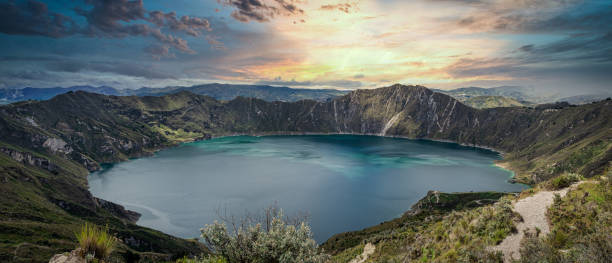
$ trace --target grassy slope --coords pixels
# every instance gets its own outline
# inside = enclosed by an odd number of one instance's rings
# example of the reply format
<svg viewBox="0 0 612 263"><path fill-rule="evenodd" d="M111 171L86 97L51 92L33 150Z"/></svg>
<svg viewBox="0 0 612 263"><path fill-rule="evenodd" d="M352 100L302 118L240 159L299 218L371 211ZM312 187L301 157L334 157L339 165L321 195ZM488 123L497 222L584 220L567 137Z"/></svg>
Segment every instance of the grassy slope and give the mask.
<svg viewBox="0 0 612 263"><path fill-rule="evenodd" d="M508 194L490 192L480 193L439 193L435 196L431 192L414 206L412 211L407 213L401 217L363 230L337 234L321 245L323 249L334 254L333 262L349 262L363 248L363 244L369 242L376 245L376 250L367 262L397 262L427 260L435 260L443 262L461 259L480 259L491 258L496 259L500 256L483 250L488 245L495 244L500 241L513 230L513 220L517 220L516 216L508 209ZM501 198L505 201L490 205L486 205L496 201Z"/></svg>
<svg viewBox="0 0 612 263"><path fill-rule="evenodd" d="M0 154L0 209L1 213L0 226L0 261L46 262L53 254L70 250L75 247L75 233L83 222L87 221L102 225L108 225L113 233L122 240L133 240L140 244L129 244L130 248L136 251L153 251L159 253L161 257L180 256L187 254L197 254L205 251L200 244L172 237L157 231L137 226L132 223L119 219L103 209L95 205L86 189L86 170L75 164L56 157L33 153L37 156L48 158L63 168L55 174L43 169L15 161L4 154ZM3 144L0 146L22 150L18 147ZM128 246L122 245L120 251L125 251Z"/></svg>
<svg viewBox="0 0 612 263"><path fill-rule="evenodd" d="M478 96L469 98L462 102L467 105L476 108L480 109L485 108L508 107L517 107L526 106L529 104L522 103L512 98L505 97L499 96Z"/></svg>
<svg viewBox="0 0 612 263"><path fill-rule="evenodd" d="M521 220L519 215L512 212L510 202L517 198L522 198L539 189L550 187L548 180L535 188L526 191L518 197L506 196L496 203L475 208L471 207L453 210L427 210L421 213L411 214L360 231L341 233L331 238L322 245L327 251L334 253L333 262L348 262L362 252L364 243L371 242L377 247L375 252L366 262L502 262L501 254L486 249L499 243L508 235L516 230L515 225ZM521 244L521 262L610 262L612 253L612 175L589 181L554 202L547 214L551 224L551 233L544 237L528 236Z"/></svg>
<svg viewBox="0 0 612 263"><path fill-rule="evenodd" d="M521 262L584 262L603 263L612 261L612 173L606 177L581 184L577 189L569 192L565 197L557 199L548 211L548 215L551 225L551 233L547 236L540 238L532 237L524 240L521 250Z"/></svg>
<svg viewBox="0 0 612 263"><path fill-rule="evenodd" d="M15 203L42 204L57 209L57 205L34 200L62 200L95 210L85 184L85 167L87 162L115 162L150 154L155 151L182 141L238 133L290 133L319 132L380 133L389 120L396 116L396 121L388 129L386 135L451 140L462 143L483 145L507 151L506 159L518 173L520 181L531 183L542 181L564 172L579 172L589 176L602 173L612 158L610 149L612 104L608 101L576 107L554 108L504 108L476 110L457 102L449 96L432 92L422 87L395 86L373 90L360 90L329 102L301 101L293 103L269 102L241 97L226 103L185 92L159 97L117 97L78 92L62 95L48 101L18 103L0 108L0 136L3 145L44 156L68 171L52 177L56 183L49 186L49 191L42 192L41 184L32 183L21 189L17 180L8 180L5 186L21 190L8 196L18 196L22 192L33 196L21 199L7 198L4 204L18 210L16 218L2 216L2 222L13 221L29 223L54 222L55 212L48 212L52 218L27 218L37 209L15 206ZM54 154L41 145L47 138L60 138L68 143L72 150L70 154ZM35 243L37 238L56 233L60 239L67 240L67 234L52 230L44 230L25 237ZM151 237L150 231L128 225L120 231ZM51 176L47 172L25 165L21 173L29 175ZM482 213L464 216L496 216L501 208L490 208ZM13 253L18 243L6 241L4 256ZM185 241L177 240L173 249L193 249ZM97 210L90 218L118 219ZM164 235L155 249L162 250L167 247L164 242L172 239ZM81 214L71 214L74 225L88 216ZM491 227L484 225L484 229L504 231L505 225ZM478 237L487 244L498 238L492 237ZM12 162L4 161L1 167L10 166ZM32 118L37 125L31 125L27 118ZM431 231L434 229L424 228L418 231ZM418 232L405 232L416 236ZM441 253L432 247L433 253Z"/></svg>
<svg viewBox="0 0 612 263"><path fill-rule="evenodd" d="M324 250L334 254L365 242L372 242L377 243L383 240L403 235L397 233L404 231L413 231L418 228L437 221L454 210L460 210L473 208L492 203L504 196L509 194L494 192L460 193L442 193L430 191L427 196L423 198L413 206L411 211L406 212L402 217L387 221L371 227L358 231L347 232L334 235L321 245Z"/></svg>

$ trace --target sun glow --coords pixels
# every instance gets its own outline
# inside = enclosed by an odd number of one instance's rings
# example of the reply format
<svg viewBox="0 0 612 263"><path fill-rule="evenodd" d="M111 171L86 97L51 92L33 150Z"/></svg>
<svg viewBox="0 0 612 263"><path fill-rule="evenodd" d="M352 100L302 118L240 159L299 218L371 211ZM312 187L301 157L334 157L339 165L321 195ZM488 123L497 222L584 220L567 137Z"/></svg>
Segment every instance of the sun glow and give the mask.
<svg viewBox="0 0 612 263"><path fill-rule="evenodd" d="M319 83L342 80L360 81L364 87L373 87L392 82L400 82L420 84L443 83L458 83L475 79L452 77L447 71L463 59L483 57L494 54L506 43L502 41L495 41L488 37L472 33L458 34L450 27L444 28L444 18L457 10L439 10L434 17L431 12L425 12L425 7L417 3L396 3L391 9L377 1L362 1L348 12L321 9L321 3L310 3L304 6L306 15L302 17L284 17L276 19L267 25L273 31L291 44L281 51L297 59L289 59L245 66L242 71L255 78L271 80L277 79Z"/></svg>

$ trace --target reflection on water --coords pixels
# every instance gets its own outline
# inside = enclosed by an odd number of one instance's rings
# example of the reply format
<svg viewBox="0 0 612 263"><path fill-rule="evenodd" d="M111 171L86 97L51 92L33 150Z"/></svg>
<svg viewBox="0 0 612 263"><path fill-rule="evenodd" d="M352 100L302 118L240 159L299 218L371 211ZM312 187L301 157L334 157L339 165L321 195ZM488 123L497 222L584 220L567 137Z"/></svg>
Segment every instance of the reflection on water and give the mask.
<svg viewBox="0 0 612 263"><path fill-rule="evenodd" d="M316 240L321 242L335 233L359 229L399 216L429 190L453 191L519 191L526 186L508 183L511 172L495 167L492 162L500 157L494 152L447 143L366 136L338 135L304 136L229 137L187 144L159 152L155 156L107 166L105 170L94 173L89 177L90 190L95 196L119 203L143 215L138 224L186 238L197 237L201 227L217 219L217 209L222 206L237 215L263 208L275 202L289 214L308 212Z"/></svg>

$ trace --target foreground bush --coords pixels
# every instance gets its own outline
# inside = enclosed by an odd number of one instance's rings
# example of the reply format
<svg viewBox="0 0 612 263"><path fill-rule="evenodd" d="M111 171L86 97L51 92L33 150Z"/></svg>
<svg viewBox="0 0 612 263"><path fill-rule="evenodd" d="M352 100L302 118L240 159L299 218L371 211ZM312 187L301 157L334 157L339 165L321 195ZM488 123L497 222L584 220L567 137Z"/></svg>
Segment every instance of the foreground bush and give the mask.
<svg viewBox="0 0 612 263"><path fill-rule="evenodd" d="M227 262L224 257L208 255L204 257L191 259L186 257L181 259L179 259L174 263L227 263Z"/></svg>
<svg viewBox="0 0 612 263"><path fill-rule="evenodd" d="M563 188L568 187L574 183L580 181L584 179L581 175L573 173L567 173L569 174L564 174L552 179L550 183L551 187L553 190L557 190Z"/></svg>
<svg viewBox="0 0 612 263"><path fill-rule="evenodd" d="M225 220L229 223L231 231L228 231L226 224L217 222L202 229L202 235L209 248L225 261L207 261L210 262L226 262L230 263L247 262L261 263L274 262L284 263L301 262L326 262L329 257L319 251L315 242L312 238L312 234L308 225L303 221L297 221L293 224L287 223L287 219L283 217L282 211L273 208L266 210L266 214L260 221L249 217L238 222ZM213 260L221 260L217 258Z"/></svg>
<svg viewBox="0 0 612 263"><path fill-rule="evenodd" d="M85 223L81 228L81 229L76 235L81 251L83 257L92 257L97 259L104 260L108 259L110 255L116 247L117 243L117 239L108 233L108 228L103 229L93 224Z"/></svg>

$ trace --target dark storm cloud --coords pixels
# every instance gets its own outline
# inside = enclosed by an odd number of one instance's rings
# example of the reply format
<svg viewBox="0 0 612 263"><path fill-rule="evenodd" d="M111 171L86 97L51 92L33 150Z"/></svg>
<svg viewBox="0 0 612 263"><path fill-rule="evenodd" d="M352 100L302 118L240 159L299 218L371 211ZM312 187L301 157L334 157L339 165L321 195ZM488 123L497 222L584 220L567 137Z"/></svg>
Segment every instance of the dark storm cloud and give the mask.
<svg viewBox="0 0 612 263"><path fill-rule="evenodd" d="M45 3L33 0L30 0L24 3L17 3L14 1L9 1L4 3L0 3L0 33L16 35L38 35L56 38L62 37L73 34L76 29L75 22L70 18L61 14L49 11Z"/></svg>
<svg viewBox="0 0 612 263"><path fill-rule="evenodd" d="M162 28L175 32L181 32L194 37L200 36L202 32L212 30L209 21L203 18L184 16L178 18L174 12L165 13L158 11L148 12L144 7L142 0L84 0L85 5L91 6L90 10L79 7L74 8L75 12L86 19L87 23L82 26L77 25L74 20L67 16L49 11L45 3L33 0L25 2L10 1L6 3L0 3L0 32L7 34L26 35L36 35L57 38L78 34L90 37L122 38L130 36L137 36L152 37L166 47L171 46L182 52L191 54L195 53L189 46L187 40L177 36L163 33Z"/></svg>
<svg viewBox="0 0 612 263"><path fill-rule="evenodd" d="M255 21L260 22L266 22L277 16L284 16L299 15L305 12L295 4L296 0L218 0L216 1L224 5L233 7L235 9L232 13L231 16L237 20L243 22Z"/></svg>
<svg viewBox="0 0 612 263"><path fill-rule="evenodd" d="M196 53L188 46L188 42L184 39L176 36L162 33L160 28L166 27L175 32L183 32L192 36L199 36L202 31L210 31L210 24L207 19L185 16L178 18L174 12L165 13L158 11L147 12L143 5L142 0L87 0L86 2L94 6L89 10L84 10L80 8L75 9L76 12L87 19L88 24L83 33L90 36L96 36L120 38L131 36L151 36L159 41L166 46L171 46L185 53ZM136 24L129 24L135 21L152 23L156 28L144 23Z"/></svg>
<svg viewBox="0 0 612 263"><path fill-rule="evenodd" d="M111 73L128 76L145 78L146 79L171 79L175 78L174 76L149 68L133 64L110 62L85 62L72 60L74 61L60 61L47 64L46 69L57 72L66 72L70 73L85 72L89 71L105 73Z"/></svg>
<svg viewBox="0 0 612 263"><path fill-rule="evenodd" d="M184 32L192 36L197 36L201 35L202 31L211 31L211 27L209 21L206 19L194 17L184 16L178 18L174 12L164 13L160 11L153 11L149 13L148 20L153 23L160 27L166 26L170 29L174 31L180 32Z"/></svg>
<svg viewBox="0 0 612 263"><path fill-rule="evenodd" d="M124 37L130 35L135 35L144 34L148 27L144 25L125 25L121 22L127 23L139 20L144 20L146 11L144 8L142 0L135 1L123 0L86 0L85 2L94 7L86 11L80 8L75 8L76 13L86 18L88 23L84 33L94 36Z"/></svg>

